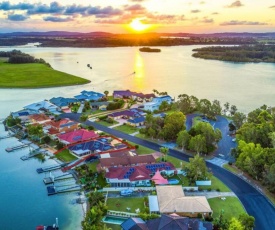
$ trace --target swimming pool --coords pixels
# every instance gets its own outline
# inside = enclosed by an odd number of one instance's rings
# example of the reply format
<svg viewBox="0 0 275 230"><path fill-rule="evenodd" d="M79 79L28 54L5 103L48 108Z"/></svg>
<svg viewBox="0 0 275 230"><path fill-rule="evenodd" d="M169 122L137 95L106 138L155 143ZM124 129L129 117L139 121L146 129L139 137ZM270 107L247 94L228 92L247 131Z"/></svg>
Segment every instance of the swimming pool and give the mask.
<svg viewBox="0 0 275 230"><path fill-rule="evenodd" d="M170 184L174 184L172 185L176 184L179 184L179 180L175 179L169 179L168 182Z"/></svg>
<svg viewBox="0 0 275 230"><path fill-rule="evenodd" d="M129 218L118 217L116 216L105 216L102 221L105 223L120 225L121 224L126 220Z"/></svg>

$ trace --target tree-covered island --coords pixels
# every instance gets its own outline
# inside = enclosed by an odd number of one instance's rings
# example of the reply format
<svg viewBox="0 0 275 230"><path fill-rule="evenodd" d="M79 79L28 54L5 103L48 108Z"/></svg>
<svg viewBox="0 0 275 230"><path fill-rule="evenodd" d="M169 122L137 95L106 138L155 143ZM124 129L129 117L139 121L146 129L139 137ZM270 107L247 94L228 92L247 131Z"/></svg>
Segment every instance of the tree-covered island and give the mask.
<svg viewBox="0 0 275 230"><path fill-rule="evenodd" d="M85 84L90 82L89 80L85 79L52 69L52 67L42 59L36 59L29 55L17 50L7 52L1 51L0 54L0 88L37 88L52 87L65 86Z"/></svg>
<svg viewBox="0 0 275 230"><path fill-rule="evenodd" d="M262 62L275 63L275 46L273 45L243 45L239 46L216 46L206 47L195 49L192 50L196 52L191 56L198 58L218 60L224 61L241 62L253 62L257 63Z"/></svg>

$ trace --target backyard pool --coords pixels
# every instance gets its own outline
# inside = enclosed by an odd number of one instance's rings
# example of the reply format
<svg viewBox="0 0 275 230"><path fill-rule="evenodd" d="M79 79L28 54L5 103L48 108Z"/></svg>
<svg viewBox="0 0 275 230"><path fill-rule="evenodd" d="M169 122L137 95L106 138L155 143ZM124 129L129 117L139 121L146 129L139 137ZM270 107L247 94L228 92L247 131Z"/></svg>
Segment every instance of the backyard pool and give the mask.
<svg viewBox="0 0 275 230"><path fill-rule="evenodd" d="M116 216L106 216L103 218L103 222L106 223L119 225L123 223L124 221L128 219L129 218L125 218Z"/></svg>
<svg viewBox="0 0 275 230"><path fill-rule="evenodd" d="M179 184L179 180L175 179L170 179L169 178L168 183L173 185L178 184Z"/></svg>

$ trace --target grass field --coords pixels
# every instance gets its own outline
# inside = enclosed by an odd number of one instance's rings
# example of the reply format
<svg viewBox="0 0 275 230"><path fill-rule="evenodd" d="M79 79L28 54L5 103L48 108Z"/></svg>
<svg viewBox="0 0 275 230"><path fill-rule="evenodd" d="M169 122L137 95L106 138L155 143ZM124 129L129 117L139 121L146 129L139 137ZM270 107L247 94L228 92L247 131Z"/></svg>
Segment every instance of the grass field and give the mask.
<svg viewBox="0 0 275 230"><path fill-rule="evenodd" d="M96 122L100 124L108 127L114 125L119 123L117 121L113 121L113 123L105 122L107 121L101 120L103 121L98 121Z"/></svg>
<svg viewBox="0 0 275 230"><path fill-rule="evenodd" d="M107 203L108 210L112 210L119 211L127 212L131 212L135 213L135 210L139 208L141 213L144 209L144 198L135 198L127 197L123 197L121 198L108 198ZM130 208L130 210L128 211L127 210L127 208Z"/></svg>
<svg viewBox="0 0 275 230"><path fill-rule="evenodd" d="M65 162L69 162L77 159L77 157L76 157L69 152L70 151L66 149L61 152L55 155L55 157L59 159L60 160L64 161Z"/></svg>
<svg viewBox="0 0 275 230"><path fill-rule="evenodd" d="M0 60L0 88L34 88L53 87L74 85L78 85L85 84L90 82L89 80L74 76L69 74L54 70L44 64L39 63L17 64L13 64L5 63Z"/></svg>
<svg viewBox="0 0 275 230"><path fill-rule="evenodd" d="M213 210L213 218L217 218L222 210L224 211L224 217L229 220L233 217L237 217L241 214L246 212L245 211L241 203L238 198L234 197L226 197L226 199L224 200L219 199L221 198L214 198L208 199L208 201L212 210Z"/></svg>
<svg viewBox="0 0 275 230"><path fill-rule="evenodd" d="M139 130L135 127L134 127L127 125L123 125L119 126L113 128L116 130L118 130L125 133L130 134L131 134L138 131Z"/></svg>
<svg viewBox="0 0 275 230"><path fill-rule="evenodd" d="M156 152L156 151L153 150L149 148L139 145L138 149L136 150L139 155L148 154ZM136 145L135 143L128 141L127 141L128 143L134 146Z"/></svg>

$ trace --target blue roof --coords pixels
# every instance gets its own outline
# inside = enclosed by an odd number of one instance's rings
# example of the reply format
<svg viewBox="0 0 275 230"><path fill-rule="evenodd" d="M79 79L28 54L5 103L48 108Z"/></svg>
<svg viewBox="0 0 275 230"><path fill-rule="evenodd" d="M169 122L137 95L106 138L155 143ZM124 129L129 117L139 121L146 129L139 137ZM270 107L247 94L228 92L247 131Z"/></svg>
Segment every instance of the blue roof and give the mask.
<svg viewBox="0 0 275 230"><path fill-rule="evenodd" d="M140 218L129 218L120 225L124 230L128 230L132 228L133 227L138 224L141 224L146 223Z"/></svg>
<svg viewBox="0 0 275 230"><path fill-rule="evenodd" d="M104 95L104 94L92 91L89 91L83 90L80 95L75 96L76 99L81 100L97 100L103 97Z"/></svg>
<svg viewBox="0 0 275 230"><path fill-rule="evenodd" d="M141 116L139 117L137 117L133 119L129 119L128 122L133 123L137 123L144 122L145 121L145 117Z"/></svg>
<svg viewBox="0 0 275 230"><path fill-rule="evenodd" d="M73 98L56 97L55 97L54 97L49 100L49 101L54 104L61 107L63 106L67 106L71 103L77 102L77 100Z"/></svg>

